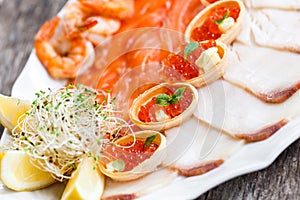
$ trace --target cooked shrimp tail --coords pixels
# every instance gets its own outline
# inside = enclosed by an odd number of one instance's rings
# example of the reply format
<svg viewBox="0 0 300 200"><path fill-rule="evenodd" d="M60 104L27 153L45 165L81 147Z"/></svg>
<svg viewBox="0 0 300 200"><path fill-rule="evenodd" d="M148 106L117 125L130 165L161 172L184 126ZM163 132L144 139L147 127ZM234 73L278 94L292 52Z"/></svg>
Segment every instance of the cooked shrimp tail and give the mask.
<svg viewBox="0 0 300 200"><path fill-rule="evenodd" d="M72 37L80 35L90 41L96 45L104 40L108 36L113 34L120 29L121 23L119 19L103 16L103 13L99 12L99 11L84 5L77 1L75 1L67 4L65 8L64 7L63 27L66 34L67 35L72 38Z"/></svg>
<svg viewBox="0 0 300 200"><path fill-rule="evenodd" d="M80 32L83 32L93 27L97 24L98 24L98 21L92 18L88 18L88 19L83 22L83 23L78 25L77 27Z"/></svg>
<svg viewBox="0 0 300 200"><path fill-rule="evenodd" d="M82 37L84 33L85 32L89 30L93 27L97 25L98 23L99 22L95 19L90 18L77 25L72 30L66 31L65 29L65 33L67 37L71 39L77 37Z"/></svg>
<svg viewBox="0 0 300 200"><path fill-rule="evenodd" d="M89 67L93 64L95 55L94 54L94 50L92 44L88 41L81 37L77 37L70 39L63 34L63 31L59 30L60 21L61 21L59 17L54 17L53 19L43 25L38 32L35 37L35 43L34 45L36 54L42 64L53 78L73 78L76 76L80 69Z"/></svg>

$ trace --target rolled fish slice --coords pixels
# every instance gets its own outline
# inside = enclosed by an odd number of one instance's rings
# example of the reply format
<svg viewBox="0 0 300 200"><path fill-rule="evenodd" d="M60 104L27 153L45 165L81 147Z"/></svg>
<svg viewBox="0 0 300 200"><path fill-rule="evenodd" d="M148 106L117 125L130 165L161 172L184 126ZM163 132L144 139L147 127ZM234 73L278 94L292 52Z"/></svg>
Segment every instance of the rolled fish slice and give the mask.
<svg viewBox="0 0 300 200"><path fill-rule="evenodd" d="M246 14L246 19L243 28L242 32L238 35L237 40L242 43L249 44L250 40L261 46L300 53L300 39L299 35L300 31L300 16L299 11L292 11L272 9L262 9L258 10L252 9L248 9L248 11Z"/></svg>
<svg viewBox="0 0 300 200"><path fill-rule="evenodd" d="M199 121L196 117L192 117L191 119L180 126L165 131L167 138L167 155L168 155L163 164L170 167L169 168L178 170L179 175L190 176L200 175L210 171L218 167L240 148L244 145L244 141L235 139L227 135L205 123Z"/></svg>
<svg viewBox="0 0 300 200"><path fill-rule="evenodd" d="M265 102L272 103L280 103L286 100L295 93L297 92L300 87L300 69L299 65L300 61L300 54L285 51L281 51L264 47L260 47L256 45L246 45L236 42L235 42L229 52L228 64L228 68L224 75L224 79L250 92L258 98Z"/></svg>
<svg viewBox="0 0 300 200"><path fill-rule="evenodd" d="M199 120L210 124L214 127L225 132L230 135L236 138L244 139L248 142L260 141L266 139L283 127L286 123L300 113L300 92L295 93L294 95L284 102L280 104L271 104L263 102L254 96L246 92L242 89L227 82L222 80L219 80L208 86L198 90L199 94L198 108L194 114Z"/></svg>

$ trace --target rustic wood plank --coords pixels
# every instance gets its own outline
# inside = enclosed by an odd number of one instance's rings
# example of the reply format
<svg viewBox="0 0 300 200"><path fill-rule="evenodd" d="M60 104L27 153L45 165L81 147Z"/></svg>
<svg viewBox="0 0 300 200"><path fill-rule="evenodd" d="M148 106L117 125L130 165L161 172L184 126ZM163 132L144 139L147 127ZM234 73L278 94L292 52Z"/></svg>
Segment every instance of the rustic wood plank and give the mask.
<svg viewBox="0 0 300 200"><path fill-rule="evenodd" d="M67 0L53 1L27 0L6 0L0 2L0 51L1 49L0 58L0 92L6 95L10 95L13 83L22 70L27 60L32 49L34 36L39 28L46 20L51 19L65 3ZM3 132L3 128L1 125L0 131Z"/></svg>
<svg viewBox="0 0 300 200"><path fill-rule="evenodd" d="M50 1L42 0L0 0L0 65L0 92L7 95L10 95L13 83L23 68L32 49L34 36L40 26L47 20L56 14L67 0L54 0ZM298 140L289 147L267 168L260 171L247 174L226 182L201 195L197 200L220 199L300 199L300 140ZM0 127L1 134L4 127Z"/></svg>

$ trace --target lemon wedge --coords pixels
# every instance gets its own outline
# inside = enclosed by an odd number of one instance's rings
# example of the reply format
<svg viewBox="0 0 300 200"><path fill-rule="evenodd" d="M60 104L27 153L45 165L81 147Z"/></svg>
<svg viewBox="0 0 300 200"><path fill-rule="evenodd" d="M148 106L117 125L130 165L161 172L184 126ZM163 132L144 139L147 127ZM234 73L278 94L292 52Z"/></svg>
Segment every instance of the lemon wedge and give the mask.
<svg viewBox="0 0 300 200"><path fill-rule="evenodd" d="M5 152L1 151L0 154L0 168L1 166L1 162L2 158L5 154ZM0 181L1 179L1 169L0 171Z"/></svg>
<svg viewBox="0 0 300 200"><path fill-rule="evenodd" d="M30 162L30 158L25 152L21 151L15 151L11 150L3 153L2 158L0 164L0 169L1 181L9 188L16 191L31 191L42 188L46 187L55 182L55 180L50 173L41 170L37 168Z"/></svg>
<svg viewBox="0 0 300 200"><path fill-rule="evenodd" d="M0 94L0 123L11 132L12 129L17 125L18 119L21 116L32 107L29 101L22 100L17 98L7 96Z"/></svg>
<svg viewBox="0 0 300 200"><path fill-rule="evenodd" d="M5 154L6 153L1 151L0 154L0 164L2 159L2 158Z"/></svg>
<svg viewBox="0 0 300 200"><path fill-rule="evenodd" d="M82 162L81 162L76 170L72 175L70 179L67 184L62 196L61 200L75 200L73 199L80 200L86 199L93 200L100 200L104 190L104 185L105 179L103 174L101 173L93 159L94 158L84 158Z"/></svg>

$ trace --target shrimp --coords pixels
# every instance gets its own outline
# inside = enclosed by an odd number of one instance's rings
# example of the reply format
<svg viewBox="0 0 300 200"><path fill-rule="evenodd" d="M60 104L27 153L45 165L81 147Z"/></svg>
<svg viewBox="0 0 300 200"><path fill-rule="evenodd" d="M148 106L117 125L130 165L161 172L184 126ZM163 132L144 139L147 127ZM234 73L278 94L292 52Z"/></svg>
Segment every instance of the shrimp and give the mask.
<svg viewBox="0 0 300 200"><path fill-rule="evenodd" d="M119 20L102 16L99 12L95 11L90 8L83 5L80 2L76 1L75 2L71 2L66 5L64 9L63 26L65 33L71 36L75 33L75 36L79 31L82 36L89 40L96 45L102 41L108 36L113 34L119 30L121 23Z"/></svg>
<svg viewBox="0 0 300 200"><path fill-rule="evenodd" d="M52 77L57 79L62 78L73 78L76 76L80 69L88 68L93 64L95 57L93 46L90 42L81 37L74 37L70 39L63 34L59 29L61 19L58 17L54 17L53 19L47 22L42 26L38 32L35 37L35 41L34 46L37 57L48 72Z"/></svg>
<svg viewBox="0 0 300 200"><path fill-rule="evenodd" d="M97 45L107 38L109 36L115 33L119 30L121 25L120 21L103 17L98 16L96 17L89 17L88 19L92 21L96 21L97 23L96 25L86 31L82 33L83 37L84 37L90 41L95 45Z"/></svg>
<svg viewBox="0 0 300 200"><path fill-rule="evenodd" d="M100 13L105 16L110 17L121 19L123 19L128 18L133 16L135 8L134 7L134 0L79 0L80 3L85 6L88 7L98 13Z"/></svg>

